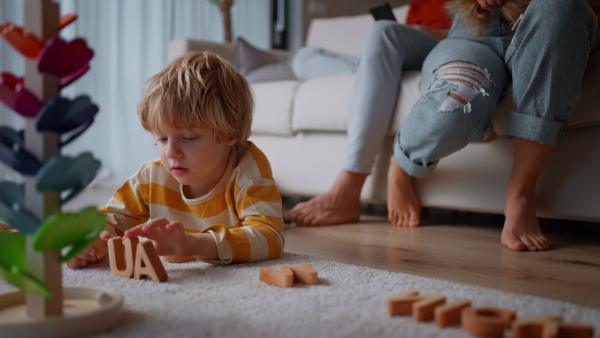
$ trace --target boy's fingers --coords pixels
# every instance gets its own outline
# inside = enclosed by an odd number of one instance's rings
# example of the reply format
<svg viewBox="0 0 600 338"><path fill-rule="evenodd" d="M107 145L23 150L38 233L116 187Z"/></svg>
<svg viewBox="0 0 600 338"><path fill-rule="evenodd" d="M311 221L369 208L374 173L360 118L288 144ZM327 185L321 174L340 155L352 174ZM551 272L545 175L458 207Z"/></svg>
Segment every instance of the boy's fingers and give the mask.
<svg viewBox="0 0 600 338"><path fill-rule="evenodd" d="M183 224L180 222L176 222L178 221L170 223L167 226L167 230L173 231L180 230L184 230Z"/></svg>

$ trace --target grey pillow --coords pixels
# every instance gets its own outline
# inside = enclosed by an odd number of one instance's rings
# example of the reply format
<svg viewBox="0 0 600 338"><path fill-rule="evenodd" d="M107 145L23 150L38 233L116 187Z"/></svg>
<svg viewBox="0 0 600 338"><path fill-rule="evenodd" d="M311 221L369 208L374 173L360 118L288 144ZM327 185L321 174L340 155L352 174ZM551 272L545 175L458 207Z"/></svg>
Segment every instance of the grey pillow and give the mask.
<svg viewBox="0 0 600 338"><path fill-rule="evenodd" d="M274 81L289 80L295 80L296 78L291 68L291 57L278 55L266 51L260 50L250 44L242 38L238 38L235 49L235 55L234 64L237 70L250 82Z"/></svg>
<svg viewBox="0 0 600 338"><path fill-rule="evenodd" d="M292 63L292 69L297 79L302 80L308 80L313 78L339 75L355 73L359 58L358 56L336 52L320 48L310 46L306 46L299 49L294 55Z"/></svg>

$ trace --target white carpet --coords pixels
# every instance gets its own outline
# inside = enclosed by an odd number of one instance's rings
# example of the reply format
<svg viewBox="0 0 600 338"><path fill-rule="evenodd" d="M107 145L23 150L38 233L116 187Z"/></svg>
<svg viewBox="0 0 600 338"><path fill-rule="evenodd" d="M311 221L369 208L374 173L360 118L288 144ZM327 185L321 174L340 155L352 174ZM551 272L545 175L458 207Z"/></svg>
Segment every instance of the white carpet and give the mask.
<svg viewBox="0 0 600 338"><path fill-rule="evenodd" d="M126 314L123 321L112 329L92 337L405 337L471 337L458 326L442 329L431 323L417 323L410 317L390 317L386 312L385 301L390 296L409 289L418 289L423 294L445 294L449 302L462 298L471 299L473 306L491 306L516 310L518 319L549 315L562 315L565 321L594 325L595 337L600 331L600 309L580 306L569 303L511 293L400 273L389 272L286 253L281 259L247 264L215 266L199 262L181 263L164 263L170 279L163 283L155 283L149 279L139 280L116 277L111 272L107 261L87 270L72 270L64 268L64 284L83 284L101 286L118 290L124 294ZM298 266L303 263L309 263L319 271L319 285L312 286L299 284L292 288L280 288L259 281L259 267L270 267L278 269L283 265ZM0 292L12 290L11 286L0 280Z"/></svg>

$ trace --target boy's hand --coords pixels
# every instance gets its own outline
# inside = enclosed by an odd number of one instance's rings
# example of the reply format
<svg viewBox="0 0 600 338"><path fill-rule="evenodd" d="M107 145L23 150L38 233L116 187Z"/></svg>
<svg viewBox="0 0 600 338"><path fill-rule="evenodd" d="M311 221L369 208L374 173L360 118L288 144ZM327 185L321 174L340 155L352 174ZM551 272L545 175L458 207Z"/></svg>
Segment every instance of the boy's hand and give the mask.
<svg viewBox="0 0 600 338"><path fill-rule="evenodd" d="M76 257L67 262L66 264L69 268L74 269L84 268L91 264L100 263L104 258L98 259L96 256L96 251L92 244L90 245L76 256ZM106 245L108 240L111 236L108 232L104 230L99 235L96 241L102 241Z"/></svg>
<svg viewBox="0 0 600 338"><path fill-rule="evenodd" d="M128 230L124 234L123 239L141 236L147 238L152 241L159 256L177 255L184 256L189 256L193 253L187 249L186 233L182 223L180 222L170 222L164 218L157 219L153 219L145 223Z"/></svg>
<svg viewBox="0 0 600 338"><path fill-rule="evenodd" d="M502 5L504 1L505 0L477 0L477 1L482 9L489 11L493 10L493 9Z"/></svg>

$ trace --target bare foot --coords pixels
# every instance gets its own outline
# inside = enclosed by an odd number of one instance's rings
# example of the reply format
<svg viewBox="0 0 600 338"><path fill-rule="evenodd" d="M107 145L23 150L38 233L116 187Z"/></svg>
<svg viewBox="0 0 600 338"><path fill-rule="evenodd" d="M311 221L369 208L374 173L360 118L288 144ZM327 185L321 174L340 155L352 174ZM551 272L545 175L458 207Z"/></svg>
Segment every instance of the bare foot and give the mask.
<svg viewBox="0 0 600 338"><path fill-rule="evenodd" d="M284 219L285 223L294 223L300 226L309 226L330 225L354 222L358 221L360 217L360 193L367 175L342 171L338 177L330 190L306 202L300 203L284 214Z"/></svg>
<svg viewBox="0 0 600 338"><path fill-rule="evenodd" d="M504 227L501 236L501 241L502 245L512 250L519 251L543 251L549 249L549 244L542 232L536 214L534 200L532 194L512 194L507 191L507 198L505 208L505 215L506 217Z"/></svg>
<svg viewBox="0 0 600 338"><path fill-rule="evenodd" d="M388 219L396 226L402 226L415 227L419 225L420 219L421 203L414 189L412 179L398 164L393 155L390 160L390 165L388 173L388 198L387 202L388 210Z"/></svg>

